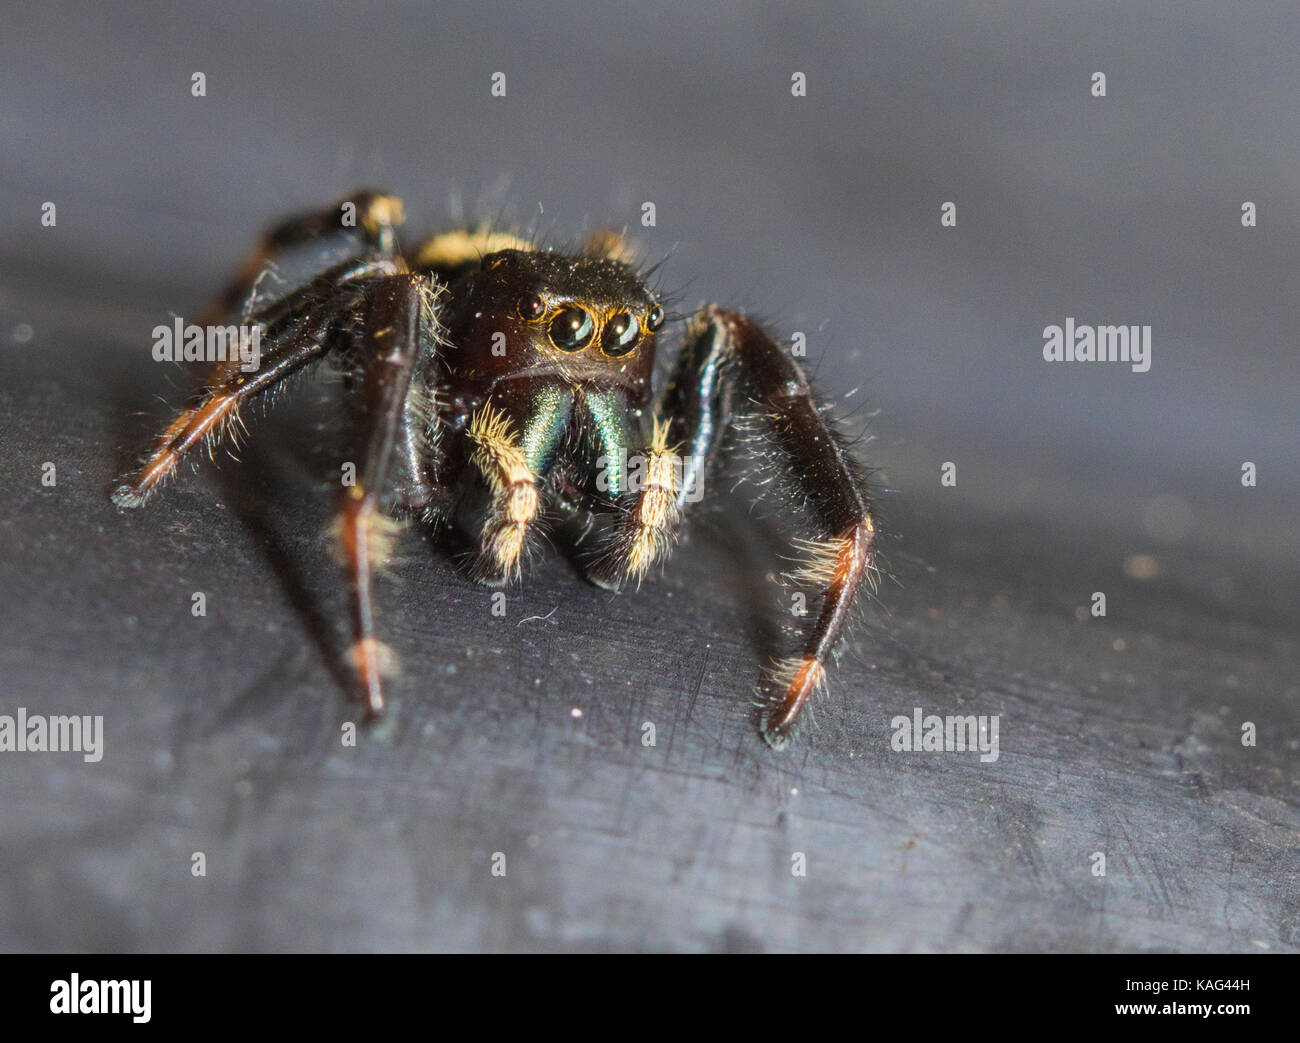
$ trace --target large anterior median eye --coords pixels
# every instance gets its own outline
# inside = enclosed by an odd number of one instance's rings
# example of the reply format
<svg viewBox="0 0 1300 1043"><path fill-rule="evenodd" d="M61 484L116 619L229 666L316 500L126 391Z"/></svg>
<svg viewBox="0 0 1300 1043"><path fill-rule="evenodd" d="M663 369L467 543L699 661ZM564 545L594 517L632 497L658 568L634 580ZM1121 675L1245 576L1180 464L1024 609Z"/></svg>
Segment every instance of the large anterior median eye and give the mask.
<svg viewBox="0 0 1300 1043"><path fill-rule="evenodd" d="M594 324L589 314L583 309L571 306L560 311L551 322L549 333L552 343L562 351L579 351L593 338Z"/></svg>
<svg viewBox="0 0 1300 1043"><path fill-rule="evenodd" d="M618 313L606 323L602 337L602 348L605 354L611 356L619 356L630 352L636 345L640 331L636 318L628 313Z"/></svg>

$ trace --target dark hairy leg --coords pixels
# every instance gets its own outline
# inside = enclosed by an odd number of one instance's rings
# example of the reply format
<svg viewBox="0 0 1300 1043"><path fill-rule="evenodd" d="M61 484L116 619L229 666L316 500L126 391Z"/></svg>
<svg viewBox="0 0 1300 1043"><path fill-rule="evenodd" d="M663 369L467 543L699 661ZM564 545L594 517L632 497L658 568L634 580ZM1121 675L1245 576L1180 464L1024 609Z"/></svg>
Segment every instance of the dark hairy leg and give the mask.
<svg viewBox="0 0 1300 1043"><path fill-rule="evenodd" d="M808 555L794 579L815 584L822 592L820 612L800 654L777 662L770 673L762 731L769 744L778 749L790 740L799 717L826 676L826 664L842 636L858 589L871 568L876 525L865 485L825 421L802 369L759 325L740 313L708 306L690 324L659 414L667 420L667 432L652 441L650 452L679 453L681 460L675 500L668 504L663 486L647 485L637 509L666 524L654 538L660 547L671 541L671 528L703 487L733 416L742 411L760 416L781 456L797 480L817 523L813 535L799 542ZM638 527L625 525L620 564L626 574L636 572L627 532ZM646 504L658 499L663 506L648 510Z"/></svg>
<svg viewBox="0 0 1300 1043"><path fill-rule="evenodd" d="M395 503L408 504L414 499L410 489L397 488L396 475L404 474L403 482L431 482L431 466L413 477L399 470L404 447L421 442L428 417L410 408L413 377L426 349L439 343L437 311L440 288L428 277L404 273L369 284L362 306L366 318L353 346L355 365L356 425L354 435L360 454L355 483L343 488L336 528L349 581L353 629L352 658L367 716L373 718L383 711L382 675L395 667L395 657L376 636L372 597L373 575L387 561L397 526L386 510Z"/></svg>
<svg viewBox="0 0 1300 1043"><path fill-rule="evenodd" d="M357 255L375 253L394 257L398 252L395 233L403 221L403 207L399 197L377 190L359 190L328 208L296 215L270 228L245 258L234 277L208 310L204 320L213 322L241 311L268 266L287 251L314 243L324 246L353 237L359 238ZM345 213L356 221L354 226L344 224L345 208L349 203L352 207Z"/></svg>
<svg viewBox="0 0 1300 1043"><path fill-rule="evenodd" d="M160 435L141 469L124 478L112 495L113 503L122 508L140 507L156 489L172 475L185 455L197 445L214 443L237 417L239 408L249 400L269 390L325 353L336 329L347 320L354 300L353 285L394 270L397 262L385 258L339 265L253 318L265 325L259 369L244 373L239 358L217 364L207 378L203 389Z"/></svg>

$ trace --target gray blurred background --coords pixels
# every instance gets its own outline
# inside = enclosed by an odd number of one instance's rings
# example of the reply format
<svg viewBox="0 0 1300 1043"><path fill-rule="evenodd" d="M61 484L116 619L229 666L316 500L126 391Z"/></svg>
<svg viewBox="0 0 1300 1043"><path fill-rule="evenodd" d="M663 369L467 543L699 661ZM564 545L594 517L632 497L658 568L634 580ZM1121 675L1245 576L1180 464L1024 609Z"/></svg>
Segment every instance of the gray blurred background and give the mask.
<svg viewBox="0 0 1300 1043"><path fill-rule="evenodd" d="M15 6L0 44L0 436L12 486L0 515L0 712L104 713L105 760L0 752L0 948L81 950L622 949L1294 951L1300 942L1297 664L1297 233L1300 229L1300 15L1294 4L905 4L59 4ZM562 561L545 562L502 620L444 556L412 534L379 611L406 667L388 725L347 750L337 657L346 611L319 536L330 514L327 418L308 403L258 425L243 464L206 465L141 513L118 513L105 494L190 386L186 374L149 360L153 325L197 313L266 223L373 184L404 196L411 236L463 214L506 215L560 242L597 223L631 226L683 313L707 299L755 310L782 332L805 331L819 386L856 425L887 530L885 582L802 742L780 755L760 743L747 696L763 657L789 649L777 588L779 533L743 507L716 512L658 581L618 599L580 584ZM889 718L924 711L1001 714L1002 758L892 753ZM1152 326L1152 369L1042 361L1044 326L1077 322ZM1082 611L1096 590L1108 593L1106 620ZM189 616L192 591L208 594L208 618ZM957 488L939 487L942 462L957 463ZM39 486L42 462L58 463L57 487ZM659 745L641 746L641 722L657 722ZM1257 724L1258 747L1241 747L1241 722ZM656 203L657 226L639 228L642 202ZM939 226L943 202L957 203L957 227ZM1242 202L1257 204L1258 227L1241 227ZM1242 462L1257 464L1258 487L1242 488ZM190 875L192 852L206 852L208 876ZM489 95L493 72L507 74L506 98ZM40 226L44 201L57 203L57 227ZM495 851L508 854L506 878L488 872ZM1090 96L1093 72L1107 74L1107 97ZM808 877L791 876L792 853L807 855Z"/></svg>

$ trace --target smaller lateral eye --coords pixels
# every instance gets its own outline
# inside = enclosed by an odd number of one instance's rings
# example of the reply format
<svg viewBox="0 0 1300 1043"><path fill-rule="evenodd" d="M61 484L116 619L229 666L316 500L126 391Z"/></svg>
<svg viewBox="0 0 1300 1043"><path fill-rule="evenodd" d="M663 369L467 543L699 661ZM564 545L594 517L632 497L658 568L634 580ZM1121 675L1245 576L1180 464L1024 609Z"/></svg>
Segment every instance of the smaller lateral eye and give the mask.
<svg viewBox="0 0 1300 1043"><path fill-rule="evenodd" d="M657 331L663 324L665 316L663 308L657 302L651 309L646 320L651 331Z"/></svg>
<svg viewBox="0 0 1300 1043"><path fill-rule="evenodd" d="M535 294L527 294L520 298L517 304L518 314L523 318L529 320L536 320L545 312L545 305L541 298Z"/></svg>
<svg viewBox="0 0 1300 1043"><path fill-rule="evenodd" d="M619 313L612 317L605 326L602 338L602 348L605 354L611 356L619 356L630 352L635 346L639 337L640 331L636 318L629 313Z"/></svg>

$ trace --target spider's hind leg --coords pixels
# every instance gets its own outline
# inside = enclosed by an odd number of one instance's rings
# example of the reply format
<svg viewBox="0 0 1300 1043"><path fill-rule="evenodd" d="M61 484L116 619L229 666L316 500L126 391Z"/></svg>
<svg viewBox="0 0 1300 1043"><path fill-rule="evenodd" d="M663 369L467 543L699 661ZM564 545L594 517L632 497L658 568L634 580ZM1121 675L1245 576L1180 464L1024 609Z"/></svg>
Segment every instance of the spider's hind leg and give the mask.
<svg viewBox="0 0 1300 1043"><path fill-rule="evenodd" d="M397 255L396 233L404 219L401 198L380 190L359 190L327 209L297 214L270 228L247 255L232 280L207 310L203 321L214 322L226 316L239 313L253 294L258 281L271 263L287 252L316 243L326 246L336 239L359 238L357 254L374 252L387 256Z"/></svg>

